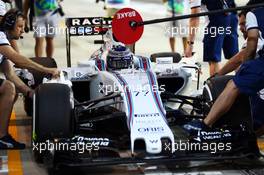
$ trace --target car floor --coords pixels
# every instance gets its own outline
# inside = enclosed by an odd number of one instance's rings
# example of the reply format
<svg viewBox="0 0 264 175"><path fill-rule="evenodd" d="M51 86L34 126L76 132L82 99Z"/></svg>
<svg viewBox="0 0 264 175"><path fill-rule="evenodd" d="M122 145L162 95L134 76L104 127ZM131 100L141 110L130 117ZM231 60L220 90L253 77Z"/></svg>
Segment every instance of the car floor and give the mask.
<svg viewBox="0 0 264 175"><path fill-rule="evenodd" d="M142 174L160 175L163 174L173 174L177 175L184 174L199 175L197 174L214 175L226 175L253 174L260 175L264 174L264 160L254 161L254 162L245 160L220 162L214 161L204 161L182 162L175 163L154 165L142 164L134 164L114 166L108 166L84 168L63 168L56 172L57 175L64 174L62 175L79 174L83 175L90 174L121 174L119 175ZM27 116L26 115L23 109L22 97L19 97L18 101L16 102L10 123L9 132L20 141L27 144L27 148L24 150L0 150L0 175L45 175L49 174L46 167L42 164L36 163L32 155L31 136L32 118ZM259 146L264 153L264 138L258 138Z"/></svg>

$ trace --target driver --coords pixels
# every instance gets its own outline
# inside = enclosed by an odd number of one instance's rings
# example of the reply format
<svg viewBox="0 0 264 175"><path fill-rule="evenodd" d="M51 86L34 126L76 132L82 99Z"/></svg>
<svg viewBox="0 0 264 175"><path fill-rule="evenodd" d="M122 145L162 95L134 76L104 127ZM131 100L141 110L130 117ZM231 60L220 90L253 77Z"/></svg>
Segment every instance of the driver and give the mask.
<svg viewBox="0 0 264 175"><path fill-rule="evenodd" d="M264 15L264 7L260 7L251 11L247 13L246 18L247 40L247 45L244 53L242 58L243 62L238 71L233 79L229 81L224 90L221 94L217 99L211 109L207 117L202 122L198 121L194 121L184 126L187 131L191 133L197 133L197 131L207 129L211 127L218 119L230 109L239 94L242 93L246 94L252 97L257 94L260 90L264 88L264 43L259 53L259 57L255 58L259 38L264 38Z"/></svg>
<svg viewBox="0 0 264 175"><path fill-rule="evenodd" d="M114 71L114 70L118 70L132 68L133 60L133 56L131 52L127 47L120 45L114 45L109 51L106 58L107 66L107 70Z"/></svg>
<svg viewBox="0 0 264 175"><path fill-rule="evenodd" d="M22 68L30 68L42 72L53 75L53 77L58 77L60 73L57 69L53 68L47 68L32 61L16 52L10 45L8 38L17 39L23 34L24 24L24 18L22 14L17 10L12 9L6 13L3 18L0 25L0 71L6 76L7 80L1 79L0 77L0 149L25 149L25 144L17 142L8 132L9 122L15 99L17 89L25 95L32 97L33 91L20 80L15 73L13 68L11 62Z"/></svg>

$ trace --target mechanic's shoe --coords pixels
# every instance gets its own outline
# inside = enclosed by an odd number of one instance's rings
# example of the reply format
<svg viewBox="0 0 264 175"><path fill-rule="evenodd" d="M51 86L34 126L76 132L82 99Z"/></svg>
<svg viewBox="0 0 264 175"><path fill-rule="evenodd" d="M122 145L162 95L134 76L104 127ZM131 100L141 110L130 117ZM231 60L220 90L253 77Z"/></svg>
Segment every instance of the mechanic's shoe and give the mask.
<svg viewBox="0 0 264 175"><path fill-rule="evenodd" d="M199 131L204 130L210 130L210 129L203 121L197 120L193 120L195 121L192 121L184 125L183 126L184 130L188 132L189 134L193 136L193 135L197 135Z"/></svg>
<svg viewBox="0 0 264 175"><path fill-rule="evenodd" d="M25 149L25 147L26 145L22 143L17 142L11 135L8 134L4 136L5 137L0 138L0 149Z"/></svg>

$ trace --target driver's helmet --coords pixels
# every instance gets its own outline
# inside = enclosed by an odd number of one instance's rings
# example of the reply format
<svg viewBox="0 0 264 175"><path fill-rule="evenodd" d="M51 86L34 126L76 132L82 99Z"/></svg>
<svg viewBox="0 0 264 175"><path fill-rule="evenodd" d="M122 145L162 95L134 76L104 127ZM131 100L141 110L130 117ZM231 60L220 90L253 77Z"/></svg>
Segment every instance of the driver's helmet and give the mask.
<svg viewBox="0 0 264 175"><path fill-rule="evenodd" d="M106 58L107 64L107 69L110 70L114 70L127 69L132 67L133 61L133 56L130 50L124 46L120 45L116 45L118 46L113 46L109 51Z"/></svg>

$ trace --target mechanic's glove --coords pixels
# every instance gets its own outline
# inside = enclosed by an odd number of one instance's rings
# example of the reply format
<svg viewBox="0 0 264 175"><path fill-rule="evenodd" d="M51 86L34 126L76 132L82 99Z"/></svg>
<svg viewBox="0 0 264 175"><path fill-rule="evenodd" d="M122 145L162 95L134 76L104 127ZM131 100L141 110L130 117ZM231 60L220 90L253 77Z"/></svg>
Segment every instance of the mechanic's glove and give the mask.
<svg viewBox="0 0 264 175"><path fill-rule="evenodd" d="M56 78L55 79L60 77L60 73L62 73L56 68L46 68L48 69L48 73L52 75L52 78Z"/></svg>
<svg viewBox="0 0 264 175"><path fill-rule="evenodd" d="M199 132L203 130L204 131L212 129L203 122L203 121L198 120L194 120L190 122L185 124L184 126L183 124L183 129L191 136L197 136Z"/></svg>
<svg viewBox="0 0 264 175"><path fill-rule="evenodd" d="M209 77L204 83L204 85L212 79L217 77L220 76L218 73L215 73L215 74Z"/></svg>
<svg viewBox="0 0 264 175"><path fill-rule="evenodd" d="M28 91L27 92L25 96L27 98L31 98L32 99L35 91L32 89Z"/></svg>

